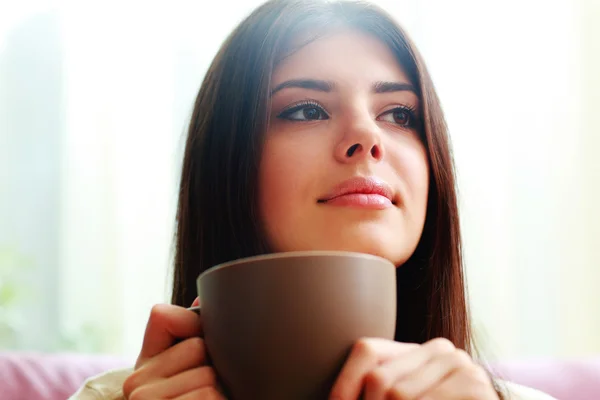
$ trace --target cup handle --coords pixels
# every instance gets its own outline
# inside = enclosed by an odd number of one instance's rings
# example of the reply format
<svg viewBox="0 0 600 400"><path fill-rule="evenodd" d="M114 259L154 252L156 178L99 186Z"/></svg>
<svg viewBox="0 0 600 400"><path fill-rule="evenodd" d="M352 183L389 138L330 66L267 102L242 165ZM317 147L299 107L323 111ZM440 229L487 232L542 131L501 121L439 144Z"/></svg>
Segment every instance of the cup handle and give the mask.
<svg viewBox="0 0 600 400"><path fill-rule="evenodd" d="M201 306L195 306L187 308L187 310L191 311L199 315L201 315Z"/></svg>
<svg viewBox="0 0 600 400"><path fill-rule="evenodd" d="M201 307L199 306L195 306L187 308L187 310L191 311L197 314L198 315L202 315L200 314L201 310ZM173 343L173 345L177 344L183 341L185 339L175 339Z"/></svg>
<svg viewBox="0 0 600 400"><path fill-rule="evenodd" d="M195 306L187 308L188 311L191 311L197 314L197 315L201 315L201 306ZM225 393L223 389L222 384L219 379L217 386L218 390L221 394ZM207 365L212 365L212 364L210 360L210 355L208 355L207 358ZM226 397L226 400L230 398Z"/></svg>

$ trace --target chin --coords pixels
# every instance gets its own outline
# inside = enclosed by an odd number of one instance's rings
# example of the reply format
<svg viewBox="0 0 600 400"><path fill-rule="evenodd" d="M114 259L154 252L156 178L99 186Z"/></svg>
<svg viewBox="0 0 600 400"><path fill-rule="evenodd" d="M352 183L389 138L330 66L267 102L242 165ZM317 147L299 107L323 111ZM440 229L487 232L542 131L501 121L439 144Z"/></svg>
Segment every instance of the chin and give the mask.
<svg viewBox="0 0 600 400"><path fill-rule="evenodd" d="M355 246L342 246L334 250L348 251L369 254L381 257L386 259L390 261L397 267L398 267L405 263L410 257L413 253L408 251L400 253L396 248L392 252L388 247L381 243L364 243L364 242L359 245Z"/></svg>
<svg viewBox="0 0 600 400"><path fill-rule="evenodd" d="M327 250L357 252L378 256L386 259L392 262L397 267L405 263L413 253L417 244L417 240L413 246L399 240L404 236L398 233L395 235L379 235L375 234L363 235L350 235L346 234L333 238L324 239L319 243L315 243L309 248L312 250Z"/></svg>
<svg viewBox="0 0 600 400"><path fill-rule="evenodd" d="M398 225L391 226L367 224L363 224L344 229L344 235L339 236L340 241L339 245L344 247L351 251L355 251L374 255L385 258L398 267L405 263L411 256L416 249L419 239L419 235L411 235L412 230L408 229L399 229Z"/></svg>
<svg viewBox="0 0 600 400"><path fill-rule="evenodd" d="M405 263L411 256L416 248L421 234L409 226L402 226L402 224L382 223L378 221L369 221L365 223L338 224L334 223L326 224L310 224L294 231L284 230L269 236L272 249L277 252L315 250L328 251L345 251L369 254L385 258L398 267Z"/></svg>

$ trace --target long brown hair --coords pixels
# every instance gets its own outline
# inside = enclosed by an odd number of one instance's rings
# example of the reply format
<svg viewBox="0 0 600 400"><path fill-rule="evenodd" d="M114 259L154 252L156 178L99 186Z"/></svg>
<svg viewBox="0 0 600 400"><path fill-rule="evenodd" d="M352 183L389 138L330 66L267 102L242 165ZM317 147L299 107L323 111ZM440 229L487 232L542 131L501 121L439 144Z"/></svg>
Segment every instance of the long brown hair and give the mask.
<svg viewBox="0 0 600 400"><path fill-rule="evenodd" d="M196 297L195 280L200 273L214 265L237 258L268 253L270 248L265 241L257 206L258 169L264 134L268 122L269 96L271 75L278 62L300 46L336 28L345 27L359 30L375 36L389 47L418 91L422 106L422 139L427 149L430 168L430 183L427 214L423 233L415 252L405 264L397 268L398 313L395 337L397 341L422 343L436 337L446 337L459 348L471 352L472 346L461 252L461 242L453 161L445 122L438 98L424 62L410 39L388 14L371 4L359 2L331 2L315 0L272 0L259 7L234 30L218 52L204 79L196 100L187 138L179 194L172 303L188 307Z"/></svg>

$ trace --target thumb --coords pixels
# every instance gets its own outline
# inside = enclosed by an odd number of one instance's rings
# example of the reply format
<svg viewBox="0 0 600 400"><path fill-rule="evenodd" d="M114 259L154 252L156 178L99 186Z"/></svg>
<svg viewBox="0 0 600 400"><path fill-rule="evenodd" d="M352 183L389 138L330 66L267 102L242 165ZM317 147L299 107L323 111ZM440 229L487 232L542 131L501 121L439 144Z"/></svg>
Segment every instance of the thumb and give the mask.
<svg viewBox="0 0 600 400"><path fill-rule="evenodd" d="M200 319L196 314L192 313L181 307L168 304L160 304L153 307L147 324L141 351L138 360L136 364L136 368L150 358L161 353L172 345L175 340L180 339L185 339L200 335L202 329Z"/></svg>

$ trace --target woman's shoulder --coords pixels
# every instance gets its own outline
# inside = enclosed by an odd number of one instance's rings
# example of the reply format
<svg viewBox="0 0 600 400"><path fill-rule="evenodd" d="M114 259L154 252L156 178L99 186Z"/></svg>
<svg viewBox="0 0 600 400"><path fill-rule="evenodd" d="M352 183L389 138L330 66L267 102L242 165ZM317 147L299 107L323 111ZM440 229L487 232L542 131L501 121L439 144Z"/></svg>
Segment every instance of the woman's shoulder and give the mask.
<svg viewBox="0 0 600 400"><path fill-rule="evenodd" d="M528 387L523 386L512 382L506 381L500 381L500 386L502 390L506 395L505 400L556 400L555 398L547 394L535 389Z"/></svg>
<svg viewBox="0 0 600 400"><path fill-rule="evenodd" d="M71 396L68 400L123 400L124 398L122 390L123 383L133 370L132 368L124 368L112 370L106 372L92 377L86 380L76 393Z"/></svg>

